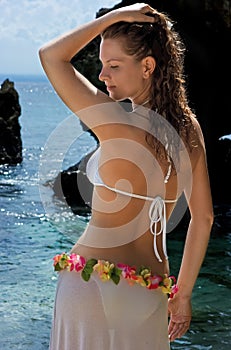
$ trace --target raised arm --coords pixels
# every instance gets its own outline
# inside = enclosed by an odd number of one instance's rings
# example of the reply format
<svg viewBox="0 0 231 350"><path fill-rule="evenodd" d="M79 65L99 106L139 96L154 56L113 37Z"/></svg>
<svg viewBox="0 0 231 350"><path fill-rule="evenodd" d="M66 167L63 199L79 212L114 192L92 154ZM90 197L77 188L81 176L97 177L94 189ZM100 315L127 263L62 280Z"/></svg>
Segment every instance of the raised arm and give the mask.
<svg viewBox="0 0 231 350"><path fill-rule="evenodd" d="M170 339L173 340L183 335L189 327L191 319L191 297L193 289L206 253L213 221L213 208L206 159L206 153L202 134L198 123L195 124L199 137L199 146L196 151L198 155L197 159L193 167L192 182L192 191L190 197L187 198L191 217L186 238L182 261L177 282L179 289L175 299L169 300L169 306L170 318L169 329Z"/></svg>
<svg viewBox="0 0 231 350"><path fill-rule="evenodd" d="M155 20L151 17L144 14L149 13L154 11L151 7L145 4L136 4L131 6L121 8L110 12L96 19L73 30L68 32L46 44L40 48L39 53L40 58L43 68L55 90L67 106L75 113L81 109L97 104L113 101L109 97L109 96L100 91L94 86L82 75L74 68L70 62L72 57L109 26L114 23L121 21L134 22L134 21L143 22L151 22Z"/></svg>

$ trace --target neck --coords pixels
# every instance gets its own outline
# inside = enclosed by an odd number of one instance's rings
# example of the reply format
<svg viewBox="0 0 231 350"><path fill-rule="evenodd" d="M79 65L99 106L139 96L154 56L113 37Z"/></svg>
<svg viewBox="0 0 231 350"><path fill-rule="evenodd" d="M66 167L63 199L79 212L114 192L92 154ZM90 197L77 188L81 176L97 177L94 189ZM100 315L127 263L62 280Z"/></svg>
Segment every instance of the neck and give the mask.
<svg viewBox="0 0 231 350"><path fill-rule="evenodd" d="M137 104L133 102L132 101L132 105L133 111L140 107L141 106L148 107L148 105L150 101L150 99L148 99L143 102L144 103Z"/></svg>

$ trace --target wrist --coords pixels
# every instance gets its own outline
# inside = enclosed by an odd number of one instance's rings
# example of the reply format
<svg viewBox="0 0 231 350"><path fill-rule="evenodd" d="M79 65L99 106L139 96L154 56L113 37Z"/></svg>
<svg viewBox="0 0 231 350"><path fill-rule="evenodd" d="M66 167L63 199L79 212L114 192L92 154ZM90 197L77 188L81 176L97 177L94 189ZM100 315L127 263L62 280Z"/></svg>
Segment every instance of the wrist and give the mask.
<svg viewBox="0 0 231 350"><path fill-rule="evenodd" d="M194 284L190 283L187 282L189 282L188 280L186 281L183 279L178 277L177 283L178 289L178 295L182 298L187 299L191 299L192 295L193 288Z"/></svg>
<svg viewBox="0 0 231 350"><path fill-rule="evenodd" d="M188 292L183 290L183 289L178 286L178 291L176 295L178 298L186 300L190 300L192 296L192 294Z"/></svg>
<svg viewBox="0 0 231 350"><path fill-rule="evenodd" d="M105 26L104 30L105 29L109 26L113 24L118 22L123 21L123 19L121 15L121 12L118 11L118 9L114 9L116 10L113 10L107 13L101 17L97 18L99 19L103 19L105 22Z"/></svg>

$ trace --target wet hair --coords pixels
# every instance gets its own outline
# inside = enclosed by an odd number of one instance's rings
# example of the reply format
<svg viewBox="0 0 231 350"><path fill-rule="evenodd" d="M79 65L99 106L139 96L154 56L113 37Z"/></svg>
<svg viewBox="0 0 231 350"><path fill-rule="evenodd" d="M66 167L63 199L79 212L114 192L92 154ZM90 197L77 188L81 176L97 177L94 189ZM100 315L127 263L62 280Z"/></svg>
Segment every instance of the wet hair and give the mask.
<svg viewBox="0 0 231 350"><path fill-rule="evenodd" d="M156 12L154 16L156 22L152 23L138 23L118 22L108 27L100 36L104 39L121 39L125 40L124 50L128 55L132 55L135 59L139 61L148 56L155 57L156 65L152 78L151 95L151 109L157 112L167 120L175 129L189 149L194 146L190 136L192 136L191 130L193 129L191 117L194 114L188 104L185 85L184 70L184 61L185 47L178 32L173 29L174 24L166 14ZM158 150L162 148L154 136L148 134L146 139L148 143ZM167 143L172 144L173 150L180 145L174 145L175 138L170 136Z"/></svg>

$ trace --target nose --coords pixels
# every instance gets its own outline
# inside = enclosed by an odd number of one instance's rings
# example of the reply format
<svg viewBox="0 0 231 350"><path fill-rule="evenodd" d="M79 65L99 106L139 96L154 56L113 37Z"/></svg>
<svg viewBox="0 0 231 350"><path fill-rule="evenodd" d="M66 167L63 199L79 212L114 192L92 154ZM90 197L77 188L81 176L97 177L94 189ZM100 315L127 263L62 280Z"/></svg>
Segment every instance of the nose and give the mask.
<svg viewBox="0 0 231 350"><path fill-rule="evenodd" d="M107 69L104 67L102 67L101 72L99 74L99 80L103 82L107 80L109 78L109 74Z"/></svg>

